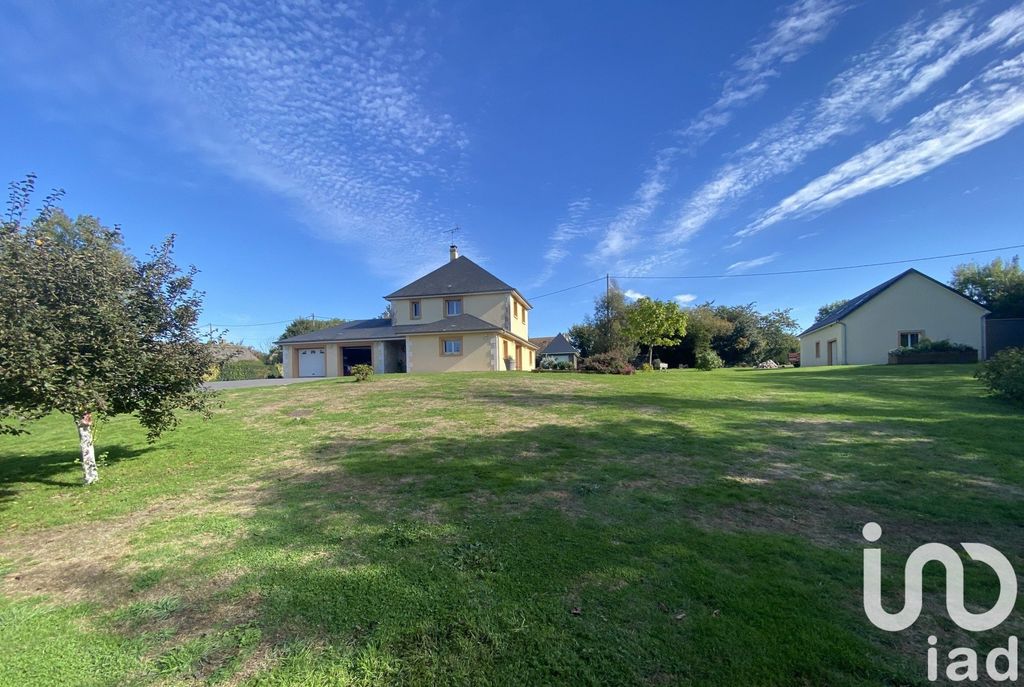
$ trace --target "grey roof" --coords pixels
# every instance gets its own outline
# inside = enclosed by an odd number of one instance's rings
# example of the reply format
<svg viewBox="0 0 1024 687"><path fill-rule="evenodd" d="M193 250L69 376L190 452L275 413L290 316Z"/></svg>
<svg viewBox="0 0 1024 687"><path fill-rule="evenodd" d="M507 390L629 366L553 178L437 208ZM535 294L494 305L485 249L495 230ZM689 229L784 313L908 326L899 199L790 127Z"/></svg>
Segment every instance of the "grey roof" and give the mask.
<svg viewBox="0 0 1024 687"><path fill-rule="evenodd" d="M357 341L393 338L399 338L409 335L433 333L454 333L470 331L502 331L501 327L469 314L462 314L434 322L410 325L393 325L389 319L379 319L358 320L281 340L276 343L311 343L341 341Z"/></svg>
<svg viewBox="0 0 1024 687"><path fill-rule="evenodd" d="M529 342L537 347L538 354L542 350L556 337L553 336L549 336L545 337L530 337Z"/></svg>
<svg viewBox="0 0 1024 687"><path fill-rule="evenodd" d="M923 277L969 301L983 310L984 308L957 290L913 268L911 268L896 276L851 299L840 308L816 322L798 336L802 337L812 332L838 322L844 319L853 312L861 307L894 284L910 274L915 274Z"/></svg>
<svg viewBox="0 0 1024 687"><path fill-rule="evenodd" d="M559 333L542 349L536 355L545 355L549 354L554 355L579 354L579 352L568 340L563 334Z"/></svg>
<svg viewBox="0 0 1024 687"><path fill-rule="evenodd" d="M403 298L503 291L512 291L516 290L463 255L442 266L385 297L389 299L396 298Z"/></svg>

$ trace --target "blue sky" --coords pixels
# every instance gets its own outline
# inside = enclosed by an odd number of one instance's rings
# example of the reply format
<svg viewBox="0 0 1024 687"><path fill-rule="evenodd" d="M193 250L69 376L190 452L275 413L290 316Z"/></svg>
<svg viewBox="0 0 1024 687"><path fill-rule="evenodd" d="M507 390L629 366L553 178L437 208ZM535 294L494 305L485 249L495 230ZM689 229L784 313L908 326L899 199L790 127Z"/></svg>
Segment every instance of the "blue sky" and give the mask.
<svg viewBox="0 0 1024 687"><path fill-rule="evenodd" d="M808 0L772 5L760 2L540 3L226 2L164 5L142 2L82 3L9 0L0 5L0 92L3 98L0 179L14 180L34 170L42 187L65 187L68 208L123 227L131 249L138 252L174 231L180 262L197 264L208 300L204 323L254 325L305 315L373 317L385 306L380 296L447 260L447 228L460 224L460 249L528 296L537 296L611 273L632 293L697 302L757 302L762 308L787 307L806 325L820 304L859 293L910 265L777 277L666 279L641 278L807 269L968 251L1024 243L1024 2L932 3ZM531 334L552 334L582 319L601 283L534 300ZM229 337L264 347L283 326L231 326ZM944 281L960 258L914 264Z"/></svg>

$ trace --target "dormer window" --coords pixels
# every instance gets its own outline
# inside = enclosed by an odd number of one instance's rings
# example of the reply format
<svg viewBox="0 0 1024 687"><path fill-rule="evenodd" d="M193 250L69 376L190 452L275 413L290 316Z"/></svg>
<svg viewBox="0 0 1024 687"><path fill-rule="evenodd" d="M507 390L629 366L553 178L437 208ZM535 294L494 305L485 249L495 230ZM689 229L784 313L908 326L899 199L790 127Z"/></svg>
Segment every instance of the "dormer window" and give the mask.
<svg viewBox="0 0 1024 687"><path fill-rule="evenodd" d="M418 299L410 302L410 319L421 319L421 303Z"/></svg>
<svg viewBox="0 0 1024 687"><path fill-rule="evenodd" d="M463 307L462 299L445 299L445 311L447 317L462 315L462 305Z"/></svg>

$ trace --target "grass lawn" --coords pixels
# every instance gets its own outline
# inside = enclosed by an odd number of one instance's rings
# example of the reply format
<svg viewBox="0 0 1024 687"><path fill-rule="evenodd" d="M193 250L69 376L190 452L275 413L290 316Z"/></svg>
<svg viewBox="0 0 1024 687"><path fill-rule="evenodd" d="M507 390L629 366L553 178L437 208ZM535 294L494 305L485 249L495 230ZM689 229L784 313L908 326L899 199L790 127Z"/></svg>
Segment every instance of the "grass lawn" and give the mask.
<svg viewBox="0 0 1024 687"><path fill-rule="evenodd" d="M649 373L626 378L563 374L463 374L386 377L364 385L345 380L226 392L212 421L192 419L151 447L132 419L118 418L97 429L101 483L81 487L74 422L59 416L37 423L30 436L0 438L0 685L368 685L372 684L925 685L925 636L937 633L943 646L991 646L1024 631L1018 611L1001 629L978 636L961 632L945 617L942 568L928 566L926 611L913 629L895 635L872 628L861 610L861 526L871 519L883 524L882 541L891 611L902 606L902 566L908 552L925 541L978 541L994 545L1024 572L1024 419L1019 410L984 396L969 367L899 367ZM968 565L968 599L985 607L996 598L995 575Z"/></svg>

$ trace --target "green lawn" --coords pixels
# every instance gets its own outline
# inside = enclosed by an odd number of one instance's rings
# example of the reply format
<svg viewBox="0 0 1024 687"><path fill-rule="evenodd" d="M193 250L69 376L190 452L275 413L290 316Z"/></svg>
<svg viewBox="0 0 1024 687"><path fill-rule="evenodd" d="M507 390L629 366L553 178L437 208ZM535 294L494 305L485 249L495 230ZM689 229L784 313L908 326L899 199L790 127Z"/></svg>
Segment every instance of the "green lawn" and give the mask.
<svg viewBox="0 0 1024 687"><path fill-rule="evenodd" d="M987 646L1024 631L1016 613L1002 629L977 637L956 631L942 609L942 570L929 570L927 611L911 631L895 635L873 629L861 612L861 526L870 519L881 523L889 587L902 586L902 564L911 549L927 541L979 541L995 545L1024 572L1024 419L1019 410L984 396L969 367L913 367L650 373L627 378L564 374L467 374L386 377L364 385L341 380L222 393L223 406L209 422L192 419L151 447L134 421L122 418L100 426L101 483L80 487L74 424L63 416L34 425L31 436L0 438L0 685L226 684L249 685L491 684L884 685L924 684L925 636L938 632L945 645ZM968 567L969 600L983 604L995 598L995 577ZM893 611L902 603L902 592L886 602Z"/></svg>

